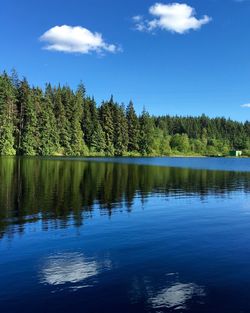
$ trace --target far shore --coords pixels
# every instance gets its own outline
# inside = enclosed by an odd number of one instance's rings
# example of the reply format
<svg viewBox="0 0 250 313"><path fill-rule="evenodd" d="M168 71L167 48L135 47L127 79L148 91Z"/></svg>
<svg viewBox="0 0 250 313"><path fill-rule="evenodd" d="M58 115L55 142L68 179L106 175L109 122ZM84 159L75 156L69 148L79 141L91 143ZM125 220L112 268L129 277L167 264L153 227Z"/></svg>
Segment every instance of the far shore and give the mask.
<svg viewBox="0 0 250 313"><path fill-rule="evenodd" d="M57 153L58 154L40 156L42 155L32 155L34 156L28 155L0 155L0 157L9 157L16 158L14 157L41 158L55 158L59 157L66 158L213 158L217 158L238 159L246 159L250 158L250 156L246 156L246 155L235 157L237 156L229 156L225 155L220 156L202 155L181 155L177 154L169 155L120 155L122 156L116 155L107 155L99 154L101 155L96 154L92 155L65 155Z"/></svg>

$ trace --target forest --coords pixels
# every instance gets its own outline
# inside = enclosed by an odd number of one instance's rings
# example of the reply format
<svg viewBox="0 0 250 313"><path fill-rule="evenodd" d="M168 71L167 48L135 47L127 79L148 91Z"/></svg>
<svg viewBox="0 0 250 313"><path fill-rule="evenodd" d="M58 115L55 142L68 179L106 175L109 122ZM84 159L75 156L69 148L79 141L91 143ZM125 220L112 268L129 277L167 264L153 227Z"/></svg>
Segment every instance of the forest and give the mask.
<svg viewBox="0 0 250 313"><path fill-rule="evenodd" d="M197 117L185 116L151 116L145 109L138 115L131 100L127 106L117 103L112 95L108 101L104 101L98 105L93 97L87 95L84 85L80 83L77 89L73 90L67 85L54 87L49 83L43 88L30 85L26 78L20 79L14 70L10 75L4 71L0 76L0 155L11 156L15 155L38 156L161 156L182 155L227 156L232 149L243 150L243 155L250 156L250 122L246 121L243 123L222 117L210 118L203 114Z"/></svg>

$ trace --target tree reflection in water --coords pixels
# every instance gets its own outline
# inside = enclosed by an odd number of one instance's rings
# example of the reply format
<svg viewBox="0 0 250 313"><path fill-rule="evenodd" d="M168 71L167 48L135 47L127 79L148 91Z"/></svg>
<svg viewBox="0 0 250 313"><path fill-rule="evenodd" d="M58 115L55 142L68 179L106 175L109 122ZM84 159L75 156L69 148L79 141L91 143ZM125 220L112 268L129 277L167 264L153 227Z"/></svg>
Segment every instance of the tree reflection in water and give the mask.
<svg viewBox="0 0 250 313"><path fill-rule="evenodd" d="M235 191L249 192L250 186L250 173L223 171L200 170L130 164L106 163L89 161L30 158L5 158L0 158L0 236L13 234L13 229L23 232L25 223L41 220L44 231L50 227L65 227L71 218L77 226L82 225L83 219L92 215L93 210L97 208L110 216L118 208L124 207L129 211L131 211L135 197L139 197L143 201L153 194L157 196L172 197L189 197L194 196L203 199L210 195L223 197Z"/></svg>

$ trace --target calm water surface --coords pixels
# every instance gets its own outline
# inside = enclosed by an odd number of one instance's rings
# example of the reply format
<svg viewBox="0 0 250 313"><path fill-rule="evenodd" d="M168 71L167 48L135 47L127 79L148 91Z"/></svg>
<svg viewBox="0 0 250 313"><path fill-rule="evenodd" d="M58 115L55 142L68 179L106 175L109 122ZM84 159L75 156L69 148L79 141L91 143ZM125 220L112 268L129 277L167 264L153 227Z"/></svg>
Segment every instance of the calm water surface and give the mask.
<svg viewBox="0 0 250 313"><path fill-rule="evenodd" d="M0 158L0 313L31 312L135 313L142 312L154 312L231 313L250 312L249 292L250 288L250 159L111 159L83 160L75 159Z"/></svg>

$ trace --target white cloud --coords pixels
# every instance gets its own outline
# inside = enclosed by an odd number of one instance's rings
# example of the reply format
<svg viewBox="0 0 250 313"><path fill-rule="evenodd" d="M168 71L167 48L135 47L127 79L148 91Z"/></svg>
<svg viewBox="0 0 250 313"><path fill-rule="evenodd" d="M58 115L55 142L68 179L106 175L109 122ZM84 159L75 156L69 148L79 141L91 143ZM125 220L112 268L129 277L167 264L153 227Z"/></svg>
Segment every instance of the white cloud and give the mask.
<svg viewBox="0 0 250 313"><path fill-rule="evenodd" d="M132 19L132 20L135 24L135 29L139 31L143 31L146 30L145 27L144 17L141 15L135 15L137 16L133 16Z"/></svg>
<svg viewBox="0 0 250 313"><path fill-rule="evenodd" d="M135 24L136 29L140 31L152 31L159 28L160 29L176 33L183 34L191 30L196 30L200 28L204 25L208 23L212 20L209 16L205 15L199 19L195 17L196 13L195 9L190 6L186 4L175 3L167 4L157 3L149 8L149 12L154 18L150 20L144 19L140 16L141 15L133 17ZM138 17L141 17L139 20Z"/></svg>
<svg viewBox="0 0 250 313"><path fill-rule="evenodd" d="M63 25L61 26L56 26L50 29L43 34L40 38L41 41L46 42L45 49L50 50L71 53L78 53L85 54L93 52L101 53L106 52L116 53L119 49L116 45L112 44L107 44L104 40L101 34L97 32L93 33L89 30L80 26L73 26Z"/></svg>
<svg viewBox="0 0 250 313"><path fill-rule="evenodd" d="M245 104L241 105L242 108L250 108L250 103Z"/></svg>
<svg viewBox="0 0 250 313"><path fill-rule="evenodd" d="M141 15L137 15L132 18L134 22L141 22L143 20L143 16Z"/></svg>

